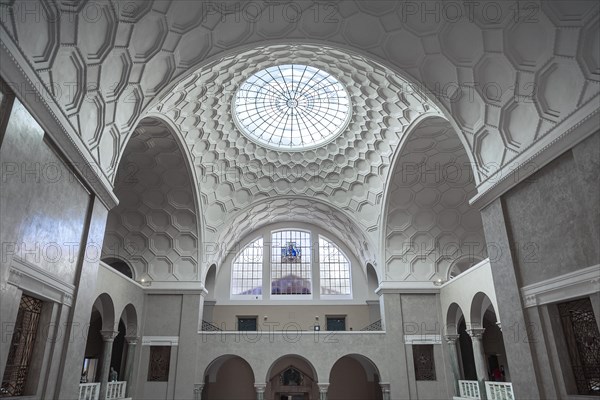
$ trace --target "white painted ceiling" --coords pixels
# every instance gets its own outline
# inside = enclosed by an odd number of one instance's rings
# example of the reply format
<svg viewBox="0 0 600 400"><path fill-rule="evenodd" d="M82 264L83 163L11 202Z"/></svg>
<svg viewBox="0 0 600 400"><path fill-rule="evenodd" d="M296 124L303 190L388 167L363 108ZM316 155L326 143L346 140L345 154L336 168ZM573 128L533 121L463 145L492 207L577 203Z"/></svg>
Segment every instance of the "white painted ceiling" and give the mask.
<svg viewBox="0 0 600 400"><path fill-rule="evenodd" d="M339 225L357 234L346 239L365 261L389 257L382 254L383 200L390 181L391 163L413 127L427 115L445 117L467 152L456 156L471 160L476 175L472 186L461 188L469 197L477 185L490 180L501 166L579 123L573 111L597 105L600 91L599 9L597 1L570 1L528 2L526 9L515 9L513 2L478 2L471 19L463 8L460 19L442 2L436 2L437 14L412 13L405 2L383 1L296 2L275 4L268 2L227 2L226 9L211 8L204 2L178 1L29 1L0 3L2 46L28 60L25 73L50 99L54 99L70 125L64 128L91 153L108 179L113 183L127 144L138 122L148 115L159 117L177 133L194 165L192 176L200 203L199 241L235 240L264 221L301 220L320 210L327 216L314 223ZM352 99L353 116L347 131L328 146L296 154L263 149L241 136L231 119L230 102L238 84L257 70L283 62L305 63L332 73L345 85ZM218 254L206 263L221 260Z"/></svg>

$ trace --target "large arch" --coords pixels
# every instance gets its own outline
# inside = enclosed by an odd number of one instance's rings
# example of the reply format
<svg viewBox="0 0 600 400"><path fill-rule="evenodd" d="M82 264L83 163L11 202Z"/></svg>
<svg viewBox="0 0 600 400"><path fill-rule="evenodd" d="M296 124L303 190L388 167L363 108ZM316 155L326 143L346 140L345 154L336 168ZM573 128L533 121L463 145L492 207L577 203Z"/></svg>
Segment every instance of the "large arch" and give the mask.
<svg viewBox="0 0 600 400"><path fill-rule="evenodd" d="M204 386L202 392L202 399L213 400L225 399L238 400L245 400L255 398L255 389L254 385L255 379L254 373L249 363L241 357L235 355L227 354L219 357L212 361L206 369L203 376Z"/></svg>
<svg viewBox="0 0 600 400"><path fill-rule="evenodd" d="M191 167L185 151L173 129L161 120L156 118L146 118L140 122L127 146L117 174L115 192L120 200L120 204L109 212L103 248L103 258L116 257L126 260L133 268L138 279L162 281L169 280L195 281L200 279L201 262L198 243L202 240L201 221L196 190Z"/></svg>
<svg viewBox="0 0 600 400"><path fill-rule="evenodd" d="M319 389L318 386L318 377L316 369L310 361L304 357L297 354L288 354L278 358L272 362L267 372L266 379L265 398L273 398L279 400L283 394L303 393L308 394L312 398L318 398ZM287 382L284 378L289 375L292 377L293 382Z"/></svg>
<svg viewBox="0 0 600 400"><path fill-rule="evenodd" d="M480 211L469 204L468 200L475 192L476 174L464 148L452 126L445 119L438 117L429 117L422 120L408 133L394 157L395 163L390 171L384 199L384 215L381 226L381 258L385 261L386 280L411 280L422 281L445 280L458 258L472 266L487 254Z"/></svg>
<svg viewBox="0 0 600 400"><path fill-rule="evenodd" d="M349 248L354 250L356 255L363 266L369 263L375 263L376 251L369 238L359 224L340 210L322 200L309 198L302 196L289 197L284 195L259 201L242 210L229 219L222 229L217 243L230 245L223 246L211 255L219 267L232 247L239 243L240 239L263 226L280 222L303 222L312 224L332 233Z"/></svg>
<svg viewBox="0 0 600 400"><path fill-rule="evenodd" d="M357 354L348 354L338 359L332 367L329 376L329 384L327 398L333 400L379 400L383 399L382 389L380 385L380 373L375 363L371 360L363 355Z"/></svg>

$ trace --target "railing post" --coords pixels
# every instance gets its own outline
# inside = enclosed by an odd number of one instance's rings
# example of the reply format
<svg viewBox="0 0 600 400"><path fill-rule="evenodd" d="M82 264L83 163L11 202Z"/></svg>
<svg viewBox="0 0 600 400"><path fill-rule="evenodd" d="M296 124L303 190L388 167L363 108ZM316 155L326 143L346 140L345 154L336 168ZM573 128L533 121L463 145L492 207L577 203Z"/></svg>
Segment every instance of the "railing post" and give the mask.
<svg viewBox="0 0 600 400"><path fill-rule="evenodd" d="M115 338L119 332L117 331L112 331L104 330L100 332L102 336L103 340L103 350L100 379L100 383L99 400L106 400L108 382L109 372L112 354L113 343Z"/></svg>
<svg viewBox="0 0 600 400"><path fill-rule="evenodd" d="M487 370L485 356L482 340L483 335L486 329L483 328L475 328L467 330L467 333L471 336L473 349L474 358L477 376L479 384L481 398L484 399L486 398L485 389L485 384L484 382L488 380Z"/></svg>
<svg viewBox="0 0 600 400"><path fill-rule="evenodd" d="M445 340L448 345L448 350L449 350L451 366L454 378L454 391L455 395L459 395L459 387L458 382L460 379L460 375L458 361L457 348L456 343L459 337L459 334L450 334L445 336Z"/></svg>

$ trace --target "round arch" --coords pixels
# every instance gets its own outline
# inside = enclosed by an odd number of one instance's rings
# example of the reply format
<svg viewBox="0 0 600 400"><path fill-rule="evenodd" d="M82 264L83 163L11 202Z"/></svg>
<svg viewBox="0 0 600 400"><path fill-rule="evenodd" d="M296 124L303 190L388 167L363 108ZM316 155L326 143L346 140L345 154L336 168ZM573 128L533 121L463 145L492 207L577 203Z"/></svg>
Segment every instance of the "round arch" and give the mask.
<svg viewBox="0 0 600 400"><path fill-rule="evenodd" d="M447 335L458 335L458 328L462 318L464 320L464 315L462 310L460 306L456 303L452 303L448 308L446 315L446 324L445 326Z"/></svg>
<svg viewBox="0 0 600 400"><path fill-rule="evenodd" d="M298 360L305 366L310 370L308 371L304 371L311 374L315 382L319 382L317 372L313 364L306 358L298 354L287 354L282 356L281 356L274 360L270 365L268 369L266 374L265 381L267 382L271 379L273 374L278 372L274 370L279 362L289 359L294 359Z"/></svg>
<svg viewBox="0 0 600 400"><path fill-rule="evenodd" d="M250 364L243 358L239 356L230 354L226 354L218 357L209 364L204 372L203 379L204 385L202 393L202 398L207 400L216 399L237 399L242 400L255 397L255 387L254 389L255 377L254 372Z"/></svg>
<svg viewBox="0 0 600 400"><path fill-rule="evenodd" d="M118 206L109 211L102 252L104 258L118 257L127 261L134 271L137 280L158 281L171 280L196 281L200 279L202 249L198 244L203 242L203 223L199 203L199 195L188 147L182 144L180 135L175 127L165 119L157 116L143 118L136 126L135 133L128 141L117 169L115 181L115 192L120 201Z"/></svg>
<svg viewBox="0 0 600 400"><path fill-rule="evenodd" d="M125 325L126 330L125 332L126 336L134 337L138 335L139 332L138 327L138 314L133 304L129 302L124 308L121 314L120 318Z"/></svg>
<svg viewBox="0 0 600 400"><path fill-rule="evenodd" d="M116 326L115 315L115 311L114 302L108 293L103 293L98 296L93 304L92 309L98 311L102 319L102 330L109 331L114 331Z"/></svg>
<svg viewBox="0 0 600 400"><path fill-rule="evenodd" d="M329 378L328 399L335 400L382 400L382 389L380 385L381 376L378 368L374 362L364 355L354 353L340 357L333 365L329 373Z"/></svg>
<svg viewBox="0 0 600 400"><path fill-rule="evenodd" d="M447 119L438 115L424 115L415 120L403 137L393 156L384 190L380 234L380 259L385 260L385 270L391 280L404 280L431 281L437 279L445 279L456 259L469 259L471 265L487 255L480 212L468 204L468 198L476 188L476 171L468 160L468 150L460 141L456 132Z"/></svg>
<svg viewBox="0 0 600 400"><path fill-rule="evenodd" d="M488 310L493 311L495 315L497 315L496 311L493 305L491 300L488 295L482 292L477 292L474 296L471 302L470 313L470 323L473 328L478 328L483 327L483 322L484 316Z"/></svg>

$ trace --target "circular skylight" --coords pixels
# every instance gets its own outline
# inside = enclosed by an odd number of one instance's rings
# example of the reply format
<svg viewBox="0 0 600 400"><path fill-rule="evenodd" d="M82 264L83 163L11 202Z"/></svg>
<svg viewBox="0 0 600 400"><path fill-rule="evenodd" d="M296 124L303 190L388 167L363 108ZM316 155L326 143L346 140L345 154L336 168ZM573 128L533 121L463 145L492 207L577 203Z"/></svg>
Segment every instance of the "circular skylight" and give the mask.
<svg viewBox="0 0 600 400"><path fill-rule="evenodd" d="M251 76L241 85L236 94L233 105L234 120L239 129L252 140L269 147L288 150L298 150L321 145L333 139L345 129L350 119L351 109L348 94L340 82L328 73L313 67L303 65L290 64L271 67L260 71Z"/></svg>

